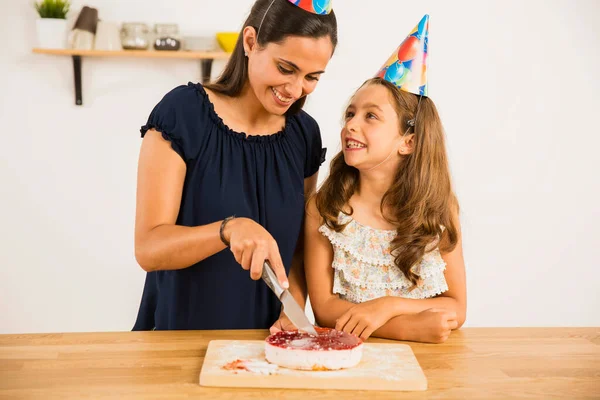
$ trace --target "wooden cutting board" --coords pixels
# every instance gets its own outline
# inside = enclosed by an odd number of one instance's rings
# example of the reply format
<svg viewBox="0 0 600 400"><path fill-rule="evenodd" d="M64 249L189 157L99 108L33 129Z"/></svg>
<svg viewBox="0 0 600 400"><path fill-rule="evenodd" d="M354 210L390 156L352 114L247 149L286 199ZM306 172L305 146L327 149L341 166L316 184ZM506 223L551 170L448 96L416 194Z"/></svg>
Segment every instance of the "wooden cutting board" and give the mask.
<svg viewBox="0 0 600 400"><path fill-rule="evenodd" d="M233 341L229 340L214 340L209 343L199 379L202 386L229 387L322 389L341 390L421 391L427 389L427 380L410 346L403 344L364 343L362 361L357 366L350 369L334 371L302 371L280 368L265 361L264 341L246 340ZM222 367L237 360L243 360L238 364L246 369L226 369Z"/></svg>

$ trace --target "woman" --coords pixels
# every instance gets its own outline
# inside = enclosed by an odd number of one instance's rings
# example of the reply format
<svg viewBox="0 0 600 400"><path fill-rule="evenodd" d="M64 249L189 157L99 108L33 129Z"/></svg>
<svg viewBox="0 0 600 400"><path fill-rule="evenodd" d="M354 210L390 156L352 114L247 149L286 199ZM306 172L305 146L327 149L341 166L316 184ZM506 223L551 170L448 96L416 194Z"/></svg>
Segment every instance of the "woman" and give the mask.
<svg viewBox="0 0 600 400"><path fill-rule="evenodd" d="M147 275L140 307L134 330L197 329L240 329L289 328L290 323L284 316L279 319L281 304L260 279L264 260L271 263L282 285L287 287L301 305L305 304L306 288L302 260L302 244L298 243L304 212L304 199L315 190L318 170L324 158L318 124L301 109L307 95L313 92L333 53L337 42L337 22L328 0L257 0L244 24L234 51L221 77L212 85L191 84L180 86L167 93L152 111L141 131L143 138L139 160L135 238L136 259Z"/></svg>

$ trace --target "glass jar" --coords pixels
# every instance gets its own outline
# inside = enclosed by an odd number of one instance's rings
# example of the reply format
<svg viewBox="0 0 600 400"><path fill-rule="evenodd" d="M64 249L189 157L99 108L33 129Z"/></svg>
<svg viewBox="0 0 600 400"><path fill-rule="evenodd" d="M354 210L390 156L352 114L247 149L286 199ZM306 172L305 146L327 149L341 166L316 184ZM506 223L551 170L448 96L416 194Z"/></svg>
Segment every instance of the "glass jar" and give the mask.
<svg viewBox="0 0 600 400"><path fill-rule="evenodd" d="M147 25L143 23L123 23L121 30L121 41L123 49L138 50L146 50L149 46L149 36L148 38L149 29Z"/></svg>
<svg viewBox="0 0 600 400"><path fill-rule="evenodd" d="M154 49L159 51L164 50L178 51L181 47L181 39L179 33L179 29L177 24L156 24L154 29L155 33L154 45Z"/></svg>

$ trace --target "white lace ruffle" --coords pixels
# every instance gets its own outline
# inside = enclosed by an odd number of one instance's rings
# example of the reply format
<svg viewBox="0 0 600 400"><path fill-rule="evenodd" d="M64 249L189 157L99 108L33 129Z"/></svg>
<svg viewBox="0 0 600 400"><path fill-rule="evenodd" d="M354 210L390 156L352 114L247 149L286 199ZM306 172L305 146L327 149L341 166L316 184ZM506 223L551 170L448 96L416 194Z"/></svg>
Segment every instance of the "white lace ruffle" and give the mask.
<svg viewBox="0 0 600 400"><path fill-rule="evenodd" d="M448 290L444 274L446 264L436 246L411 268L421 278L418 287L412 288L412 284L394 263L394 259L390 252L390 243L395 236L395 231L385 230L379 230L361 225L345 214L340 214L339 223L348 223L342 232L335 232L325 225L320 226L319 230L332 244L334 251L334 259L332 265L334 269L334 283L333 292L350 301L358 303L385 296L396 296L416 299L434 297Z"/></svg>
<svg viewBox="0 0 600 400"><path fill-rule="evenodd" d="M402 289L409 288L413 285L405 276L399 268L395 264L376 266L362 264L348 253L334 255L334 259L332 266L335 270L343 274L346 280L352 284L359 287L374 287L384 289ZM424 281L429 280L440 279L445 280L444 275L446 264L442 257L438 249L430 253L411 269Z"/></svg>
<svg viewBox="0 0 600 400"><path fill-rule="evenodd" d="M344 284L343 280L336 277L334 281L333 293L340 295L340 298L357 304L367 301L386 296L393 296L411 299L423 299L437 296L447 291L448 287L445 279L438 279L429 282L426 289L418 287L412 290L375 289L367 290L364 288L355 287L350 284Z"/></svg>
<svg viewBox="0 0 600 400"><path fill-rule="evenodd" d="M390 253L390 248L389 244L396 234L396 231L390 231L376 230L358 224L352 219L344 214L340 214L339 221L341 224L348 222L348 224L342 232L336 232L325 225L319 226L319 232L323 234L335 247L340 248L354 257L359 261L375 265L389 265L394 263L394 258ZM372 240L364 240L368 238Z"/></svg>

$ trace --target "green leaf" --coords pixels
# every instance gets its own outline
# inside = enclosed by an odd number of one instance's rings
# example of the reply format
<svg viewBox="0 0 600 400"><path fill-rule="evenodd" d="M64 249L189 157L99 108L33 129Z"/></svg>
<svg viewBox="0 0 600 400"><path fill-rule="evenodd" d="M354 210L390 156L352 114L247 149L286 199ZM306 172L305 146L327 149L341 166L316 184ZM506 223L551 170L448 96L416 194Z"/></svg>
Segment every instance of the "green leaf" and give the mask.
<svg viewBox="0 0 600 400"><path fill-rule="evenodd" d="M69 11L70 7L70 0L42 0L33 4L35 8L41 18L50 18L65 19Z"/></svg>

